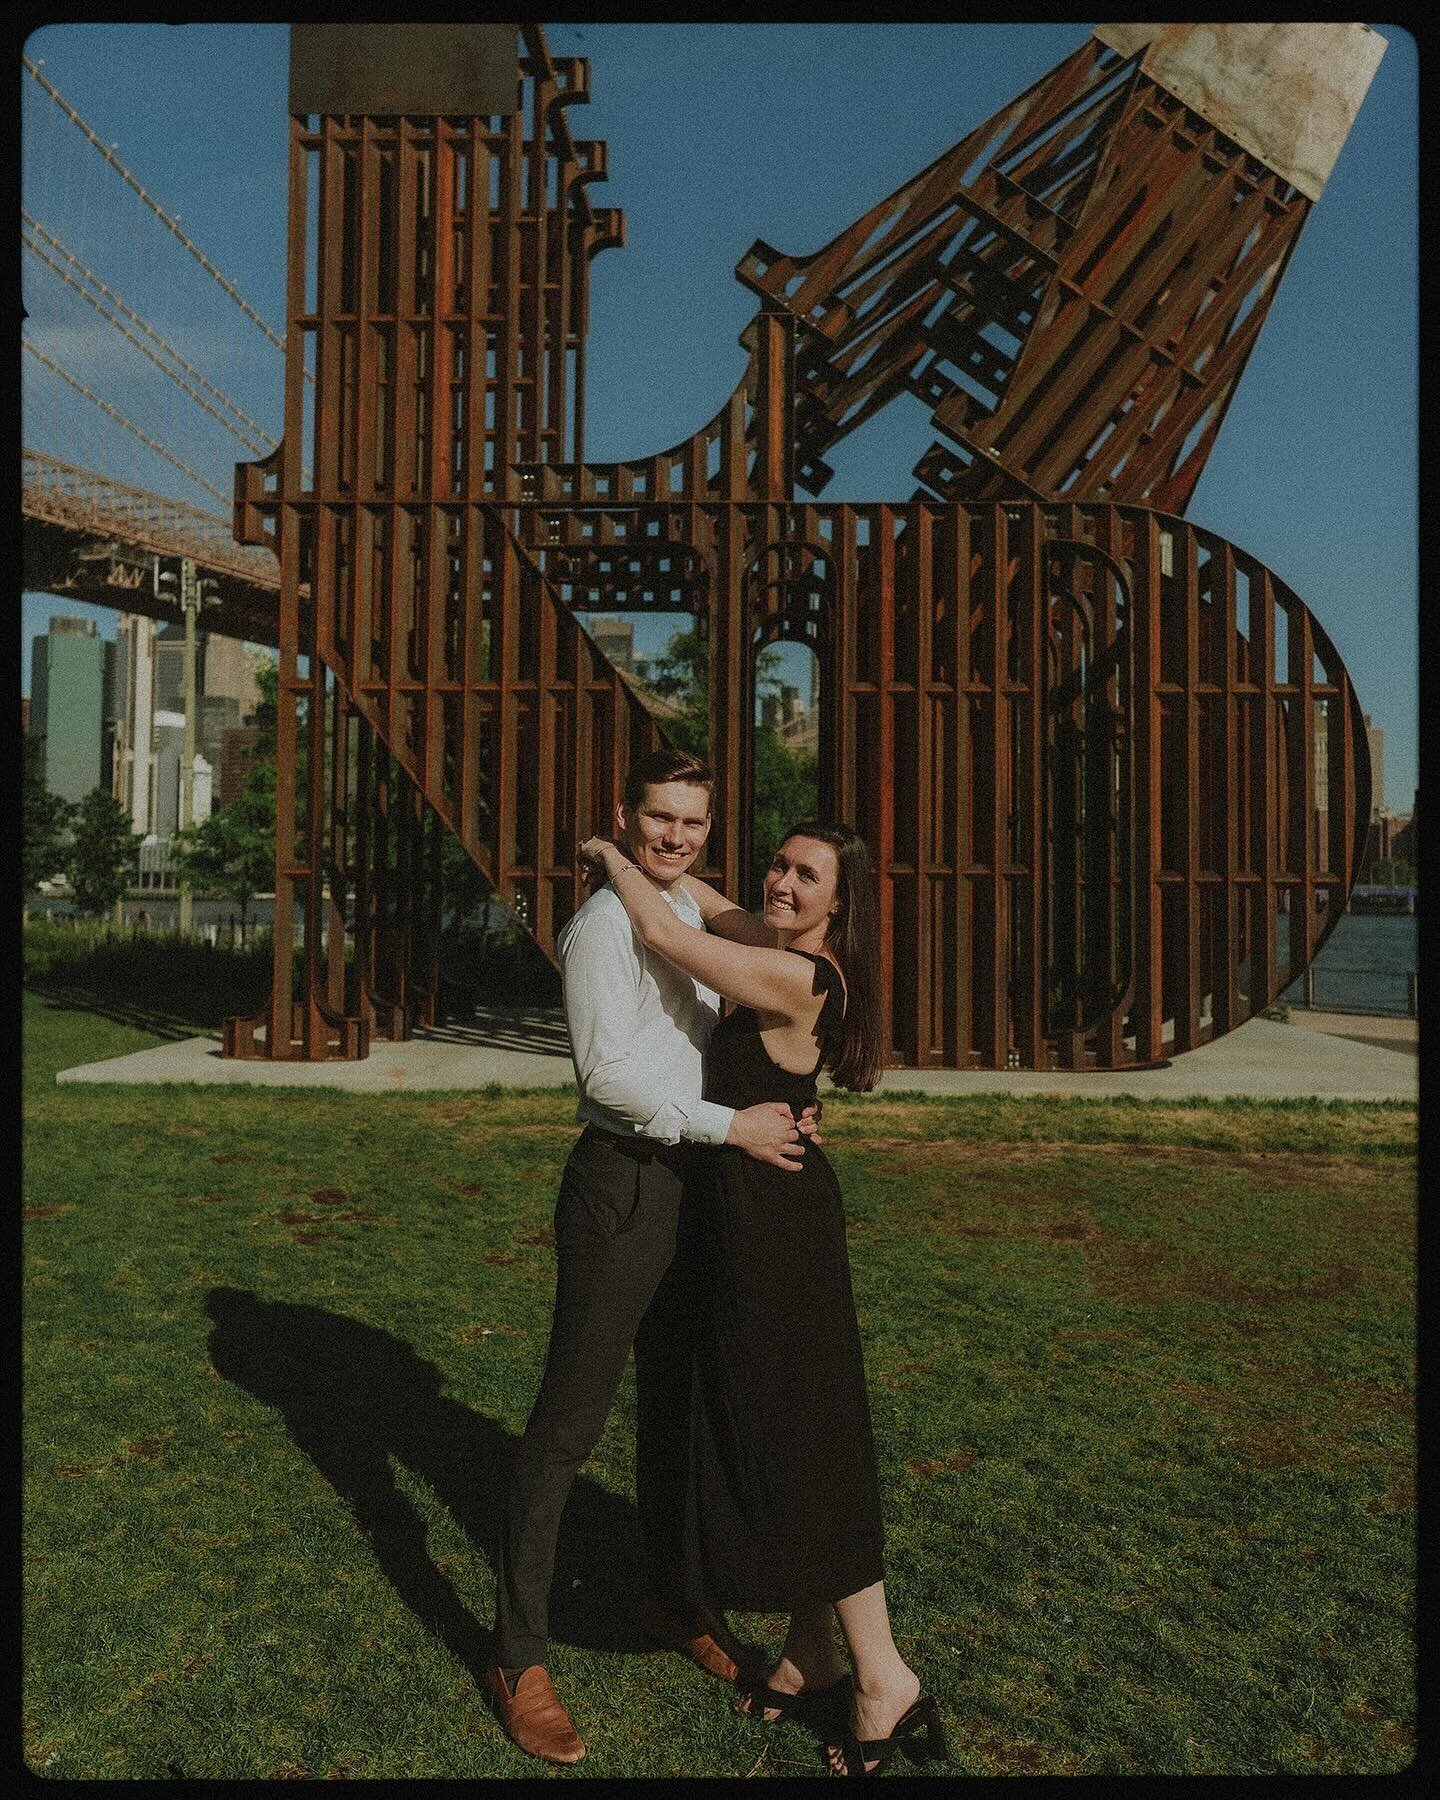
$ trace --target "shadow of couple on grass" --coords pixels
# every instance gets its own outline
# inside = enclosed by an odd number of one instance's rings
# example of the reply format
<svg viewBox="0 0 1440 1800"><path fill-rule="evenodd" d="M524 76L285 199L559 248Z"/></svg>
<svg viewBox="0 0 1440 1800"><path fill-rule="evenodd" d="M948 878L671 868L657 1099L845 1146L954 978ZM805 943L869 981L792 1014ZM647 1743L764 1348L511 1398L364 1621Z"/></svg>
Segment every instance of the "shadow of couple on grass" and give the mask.
<svg viewBox="0 0 1440 1800"><path fill-rule="evenodd" d="M206 1293L205 1307L214 1324L208 1348L217 1374L279 1412L293 1440L346 1503L397 1594L480 1683L493 1651L493 1633L476 1619L427 1550L425 1520L396 1484L391 1457L429 1486L493 1570L502 1502L518 1437L442 1393L443 1373L400 1339L372 1325L312 1305L260 1299L251 1291L217 1286ZM634 1503L604 1490L580 1471L567 1502L556 1559L549 1623L553 1640L589 1649L631 1652L652 1648L635 1619L643 1582Z"/></svg>

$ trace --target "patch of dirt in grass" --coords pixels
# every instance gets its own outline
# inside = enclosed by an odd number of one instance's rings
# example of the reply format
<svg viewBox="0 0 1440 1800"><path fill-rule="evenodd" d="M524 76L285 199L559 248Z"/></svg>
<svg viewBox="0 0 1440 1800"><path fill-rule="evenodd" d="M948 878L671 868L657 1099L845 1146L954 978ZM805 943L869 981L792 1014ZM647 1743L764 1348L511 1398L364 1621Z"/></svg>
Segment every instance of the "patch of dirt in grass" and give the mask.
<svg viewBox="0 0 1440 1800"><path fill-rule="evenodd" d="M166 1442L174 1433L167 1431L156 1437L131 1440L121 1438L121 1458L116 1460L154 1460L162 1453Z"/></svg>
<svg viewBox="0 0 1440 1800"><path fill-rule="evenodd" d="M1364 1503L1364 1509L1370 1516L1380 1516L1413 1510L1416 1502L1416 1473L1412 1462L1395 1457L1387 1473L1387 1490L1383 1495L1370 1497Z"/></svg>
<svg viewBox="0 0 1440 1800"><path fill-rule="evenodd" d="M964 1225L943 1220L929 1222L946 1235L977 1239L1010 1239L1035 1238L1058 1242L1095 1243L1104 1235L1090 1222L1077 1219L1062 1219L1028 1224L1010 1224L1003 1226Z"/></svg>
<svg viewBox="0 0 1440 1800"><path fill-rule="evenodd" d="M342 1235L333 1228L342 1225L371 1225L394 1222L392 1218L385 1217L362 1205L354 1205L343 1211L311 1212L292 1206L281 1207L268 1216L272 1221L286 1228L295 1243L309 1246ZM309 1197L328 1209L345 1203L350 1197L339 1190L320 1189Z"/></svg>
<svg viewBox="0 0 1440 1800"><path fill-rule="evenodd" d="M547 1248L555 1248L554 1230L550 1227L541 1227L515 1233L513 1241L522 1245Z"/></svg>
<svg viewBox="0 0 1440 1800"><path fill-rule="evenodd" d="M955 1451L946 1459L919 1459L907 1460L904 1465L907 1470L919 1478L928 1480L946 1472L963 1472L972 1466L976 1459L976 1453L971 1449Z"/></svg>
<svg viewBox="0 0 1440 1800"><path fill-rule="evenodd" d="M1342 1460L1352 1460L1369 1435L1377 1410L1412 1413L1412 1404L1402 1389L1383 1390L1364 1382L1319 1383L1301 1367L1293 1372L1297 1404L1278 1404L1276 1372L1267 1369L1253 1386L1225 1388L1183 1380L1171 1383L1167 1395L1208 1416L1218 1425L1222 1440L1237 1457L1253 1467L1267 1469L1306 1467L1332 1470ZM1393 1451L1381 1453L1388 1481L1386 1495L1366 1501L1366 1510L1374 1513L1404 1510L1415 1503L1413 1469L1407 1459ZM1161 1411L1171 1424L1178 1422L1175 1408L1161 1401ZM1383 1408L1375 1404L1382 1391L1385 1397Z"/></svg>
<svg viewBox="0 0 1440 1800"><path fill-rule="evenodd" d="M1313 1187L1326 1179L1347 1175L1373 1179L1375 1164L1373 1157L1351 1154L1241 1150L1218 1144L1215 1148L1159 1144L1077 1141L927 1140L903 1138L853 1138L844 1140L846 1148L869 1153L905 1152L904 1173L939 1168L971 1167L990 1158L1008 1167L1060 1162L1070 1166L1079 1158L1106 1158L1164 1166L1242 1169L1263 1177L1268 1186L1281 1190Z"/></svg>
<svg viewBox="0 0 1440 1800"><path fill-rule="evenodd" d="M916 1379L922 1379L934 1372L932 1363L908 1360L901 1363L897 1370L882 1372L878 1378L883 1385L893 1390L899 1390L911 1386Z"/></svg>
<svg viewBox="0 0 1440 1800"><path fill-rule="evenodd" d="M1075 1775L1083 1772L1084 1760L1062 1755L1038 1745L1005 1738L991 1730L978 1726L963 1732L963 1738L967 1751L985 1758L991 1766L1003 1773L1043 1773L1055 1775Z"/></svg>
<svg viewBox="0 0 1440 1800"><path fill-rule="evenodd" d="M1091 1251L1087 1260L1091 1283L1097 1292L1108 1298L1156 1304L1190 1300L1254 1308L1285 1306L1338 1298L1354 1291L1362 1282L1358 1270L1340 1262L1313 1276L1295 1281L1274 1283L1243 1280L1205 1260L1170 1253L1156 1244L1108 1239L1103 1249Z"/></svg>
<svg viewBox="0 0 1440 1800"><path fill-rule="evenodd" d="M72 1203L52 1203L22 1206L22 1219L36 1219L57 1216L73 1210Z"/></svg>

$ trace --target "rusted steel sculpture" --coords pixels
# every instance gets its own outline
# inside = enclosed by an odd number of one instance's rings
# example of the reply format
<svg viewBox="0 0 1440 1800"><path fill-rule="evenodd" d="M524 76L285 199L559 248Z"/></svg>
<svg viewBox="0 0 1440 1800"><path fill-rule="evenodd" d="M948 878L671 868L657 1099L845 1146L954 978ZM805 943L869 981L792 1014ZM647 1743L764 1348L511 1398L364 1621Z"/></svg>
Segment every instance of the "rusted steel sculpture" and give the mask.
<svg viewBox="0 0 1440 1800"><path fill-rule="evenodd" d="M1077 1068L1149 1063L1208 1041L1272 1002L1334 927L1355 876L1370 807L1366 734L1348 674L1305 605L1252 556L1181 518L1312 201L1378 60L1363 26L1107 27L1020 98L811 257L754 245L736 272L760 297L746 373L714 420L673 449L623 464L584 462L581 399L588 260L624 238L621 216L591 207L604 147L571 138L565 108L585 97L585 64L551 59L539 27L522 26L520 61L488 114L352 89L317 116L293 97L286 432L274 457L237 470L237 537L275 545L281 565L280 795L274 985L266 1010L227 1026L227 1054L364 1056L371 1028L399 1036L435 1016L441 831L451 829L546 951L581 897L574 846L610 816L627 761L663 734L576 621L586 609L692 612L710 646L710 752L719 776L711 871L734 893L746 866L755 658L780 637L810 645L821 662L821 805L854 821L876 853L892 1060L910 1066ZM918 464L919 491L907 504L818 505L828 448L903 390L926 398L943 439ZM1268 53L1297 47L1341 98L1319 148L1248 97L1259 125L1208 120L1241 90L1256 47L1223 33L1271 32ZM289 910L305 900L305 979L292 997ZM347 898L357 947L345 961ZM1207 58L1193 34L1223 34Z"/></svg>

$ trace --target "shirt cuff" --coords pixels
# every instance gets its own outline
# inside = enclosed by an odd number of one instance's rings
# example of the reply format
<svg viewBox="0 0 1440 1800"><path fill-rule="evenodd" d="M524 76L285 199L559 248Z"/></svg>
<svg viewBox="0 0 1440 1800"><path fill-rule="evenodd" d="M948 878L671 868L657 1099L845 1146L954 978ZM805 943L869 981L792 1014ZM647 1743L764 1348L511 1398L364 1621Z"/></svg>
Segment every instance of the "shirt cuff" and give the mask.
<svg viewBox="0 0 1440 1800"><path fill-rule="evenodd" d="M716 1146L724 1144L736 1109L700 1100L689 1111L680 1134L685 1141Z"/></svg>

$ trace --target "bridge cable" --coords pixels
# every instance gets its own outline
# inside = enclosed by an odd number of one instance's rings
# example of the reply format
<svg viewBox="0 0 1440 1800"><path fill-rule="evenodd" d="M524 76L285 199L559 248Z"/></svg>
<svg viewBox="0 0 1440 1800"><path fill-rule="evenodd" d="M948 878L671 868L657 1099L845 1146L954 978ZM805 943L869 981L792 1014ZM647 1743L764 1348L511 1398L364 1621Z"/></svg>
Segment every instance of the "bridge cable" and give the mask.
<svg viewBox="0 0 1440 1800"><path fill-rule="evenodd" d="M233 498L173 454L168 448L131 421L62 366L49 357L27 338L22 336L22 345L35 358L151 449L221 502L228 504Z"/></svg>
<svg viewBox="0 0 1440 1800"><path fill-rule="evenodd" d="M43 75L36 64L27 57L22 57L23 66L95 148L241 310L283 354L285 350L285 340L274 331L228 279L224 277L180 226L178 220L167 213L130 172L112 151ZM314 377L311 371L304 370L305 378L313 384Z"/></svg>
<svg viewBox="0 0 1440 1800"><path fill-rule="evenodd" d="M22 219L113 305L120 312L156 343L203 388L233 414L240 423L258 435L264 442L273 444L264 427L250 417L202 374L160 333L151 326L112 289L92 271L52 233L22 207Z"/></svg>
<svg viewBox="0 0 1440 1800"><path fill-rule="evenodd" d="M267 440L257 442L245 431L223 415L181 375L164 363L146 343L111 313L39 244L27 238L24 246L42 260L173 382L183 390L228 432L257 456L268 455L274 444Z"/></svg>

